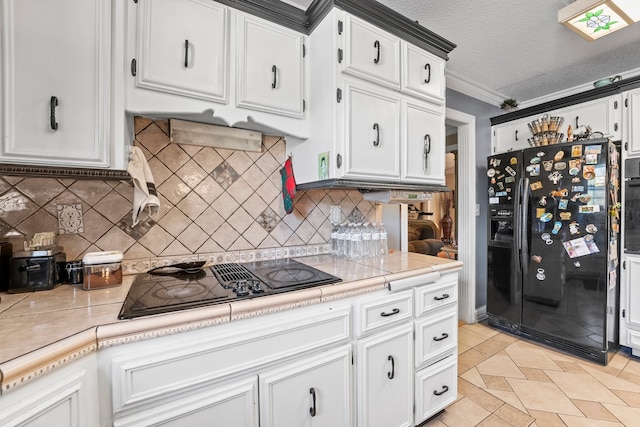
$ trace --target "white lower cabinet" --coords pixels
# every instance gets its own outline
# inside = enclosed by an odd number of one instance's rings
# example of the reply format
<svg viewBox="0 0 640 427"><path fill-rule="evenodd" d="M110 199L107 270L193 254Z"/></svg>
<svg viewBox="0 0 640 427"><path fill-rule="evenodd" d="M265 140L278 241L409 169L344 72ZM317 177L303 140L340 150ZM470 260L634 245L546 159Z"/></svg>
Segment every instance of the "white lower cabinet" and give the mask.
<svg viewBox="0 0 640 427"><path fill-rule="evenodd" d="M199 420L213 420L213 425L246 427L262 425L279 426L308 426L351 425L341 421L350 411L349 399L351 355L348 349L351 332L351 305L343 302L323 304L249 318L211 327L100 350L101 408L102 424L119 426L166 425L204 425ZM312 402L310 388L316 389L317 417L308 417ZM307 407L294 409L293 396L303 399ZM297 421L288 424L289 418Z"/></svg>
<svg viewBox="0 0 640 427"><path fill-rule="evenodd" d="M411 323L406 323L400 326L376 334L358 341L356 353L358 416L358 426L375 427L390 427L413 426L413 328Z"/></svg>
<svg viewBox="0 0 640 427"><path fill-rule="evenodd" d="M272 369L259 374L260 394L260 426L265 427L285 427L289 426L304 427L338 427L351 425L351 345L345 346Z"/></svg>
<svg viewBox="0 0 640 427"><path fill-rule="evenodd" d="M4 427L15 426L43 427L60 426L81 427L99 425L98 416L98 393L96 369L96 357L94 353L59 368L13 390L5 391L0 399L0 425Z"/></svg>
<svg viewBox="0 0 640 427"><path fill-rule="evenodd" d="M620 344L630 347L633 355L640 356L640 289L637 284L637 279L632 279L640 276L640 256L629 254L624 254L623 259L621 275L620 304Z"/></svg>
<svg viewBox="0 0 640 427"><path fill-rule="evenodd" d="M457 391L457 272L441 275L432 273L392 282L398 291L382 290L315 305L262 315L213 326L105 348L63 365L26 384L4 392L0 399L0 426L114 426L119 427L208 425L232 427L411 427L421 423L455 401Z"/></svg>

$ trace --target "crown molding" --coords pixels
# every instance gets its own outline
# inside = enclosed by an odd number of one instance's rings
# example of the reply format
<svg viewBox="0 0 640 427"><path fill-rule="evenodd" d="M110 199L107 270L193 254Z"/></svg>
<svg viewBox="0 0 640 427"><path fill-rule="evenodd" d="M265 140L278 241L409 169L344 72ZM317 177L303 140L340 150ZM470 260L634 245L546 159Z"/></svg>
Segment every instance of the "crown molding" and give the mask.
<svg viewBox="0 0 640 427"><path fill-rule="evenodd" d="M525 108L552 101L562 98L594 89L593 83L592 82L569 88L540 97L521 102L519 106L521 108ZM619 74L623 80L640 75L640 68L636 68Z"/></svg>
<svg viewBox="0 0 640 427"><path fill-rule="evenodd" d="M492 105L499 106L502 101L507 98L507 96L492 90L474 81L460 75L447 69L446 72L446 87L461 93Z"/></svg>

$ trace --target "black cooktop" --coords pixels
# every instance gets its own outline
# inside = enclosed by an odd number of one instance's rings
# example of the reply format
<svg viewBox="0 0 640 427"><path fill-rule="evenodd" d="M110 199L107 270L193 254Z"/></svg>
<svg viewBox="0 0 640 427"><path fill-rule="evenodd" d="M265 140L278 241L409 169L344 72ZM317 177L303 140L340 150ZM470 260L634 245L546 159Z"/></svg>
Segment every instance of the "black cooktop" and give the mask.
<svg viewBox="0 0 640 427"><path fill-rule="evenodd" d="M138 274L134 280L119 315L120 320L210 305L225 303L240 299L248 299L326 284L340 282L342 279L291 259L280 259L239 264L235 263L217 264L194 273L179 272L172 274L157 275L148 273Z"/></svg>

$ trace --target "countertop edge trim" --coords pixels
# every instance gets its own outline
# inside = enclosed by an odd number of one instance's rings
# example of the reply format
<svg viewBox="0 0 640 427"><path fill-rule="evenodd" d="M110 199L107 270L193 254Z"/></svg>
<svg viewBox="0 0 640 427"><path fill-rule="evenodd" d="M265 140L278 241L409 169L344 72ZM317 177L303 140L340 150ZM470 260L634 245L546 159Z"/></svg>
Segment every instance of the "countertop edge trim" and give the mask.
<svg viewBox="0 0 640 427"><path fill-rule="evenodd" d="M230 322L230 308L228 304L205 307L194 310L188 310L170 313L165 315L148 317L98 326L96 334L97 348L101 349L162 336L185 332Z"/></svg>
<svg viewBox="0 0 640 427"><path fill-rule="evenodd" d="M0 370L2 374L2 386L1 395L44 374L89 353L93 352L97 350L96 336L96 328L93 327L24 355L5 362L0 365Z"/></svg>

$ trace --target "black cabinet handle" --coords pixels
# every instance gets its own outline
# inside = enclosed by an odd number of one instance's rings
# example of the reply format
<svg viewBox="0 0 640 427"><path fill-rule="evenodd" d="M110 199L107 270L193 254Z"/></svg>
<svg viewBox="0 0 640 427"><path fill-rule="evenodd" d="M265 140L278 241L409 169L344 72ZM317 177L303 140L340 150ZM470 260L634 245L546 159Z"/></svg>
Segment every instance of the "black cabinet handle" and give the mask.
<svg viewBox="0 0 640 427"><path fill-rule="evenodd" d="M373 62L376 64L378 64L380 59L380 43L377 39L374 43L374 49L375 47L377 51L376 53L376 57Z"/></svg>
<svg viewBox="0 0 640 427"><path fill-rule="evenodd" d="M435 298L434 296L434 300L438 300L437 301L446 299L450 297L449 294L444 294L440 297L436 296Z"/></svg>
<svg viewBox="0 0 640 427"><path fill-rule="evenodd" d="M449 337L448 333L442 333L440 337L433 337L433 340L436 341L441 341Z"/></svg>
<svg viewBox="0 0 640 427"><path fill-rule="evenodd" d="M55 96L51 96L50 101L50 125L51 129L55 131L58 130L58 124L56 121L55 111L57 106L58 106L58 98Z"/></svg>
<svg viewBox="0 0 640 427"><path fill-rule="evenodd" d="M275 89L277 84L277 69L276 65L273 65L271 70L272 70L273 79L272 82L272 89Z"/></svg>
<svg viewBox="0 0 640 427"><path fill-rule="evenodd" d="M579 126L579 116L576 116L575 121L575 128L577 129Z"/></svg>
<svg viewBox="0 0 640 427"><path fill-rule="evenodd" d="M439 396L445 393L449 390L449 387L445 385L442 387L442 391L439 392L434 390L433 393L434 395Z"/></svg>
<svg viewBox="0 0 640 427"><path fill-rule="evenodd" d="M430 152L431 148L431 138L429 134L426 134L424 138L423 157L423 170L425 174L428 172L428 156Z"/></svg>
<svg viewBox="0 0 640 427"><path fill-rule="evenodd" d="M309 410L311 417L315 417L316 415L316 393L314 388L312 387L309 391L312 397L312 405Z"/></svg>
<svg viewBox="0 0 640 427"><path fill-rule="evenodd" d="M393 379L395 375L395 364L394 357L391 355L388 356L388 361L392 362L391 363L391 372L388 372L388 377L389 379Z"/></svg>
<svg viewBox="0 0 640 427"><path fill-rule="evenodd" d="M185 53L184 58L184 67L187 68L188 68L189 60L189 43L188 39L186 39L184 45L184 49Z"/></svg>
<svg viewBox="0 0 640 427"><path fill-rule="evenodd" d="M394 308L390 313L382 312L379 314L383 317L387 317L395 315L399 313L400 311L400 309L396 308Z"/></svg>
<svg viewBox="0 0 640 427"><path fill-rule="evenodd" d="M375 147L379 146L380 140L380 136L379 127L378 123L374 123L373 126L373 128L376 132L376 138L373 142L373 144Z"/></svg>
<svg viewBox="0 0 640 427"><path fill-rule="evenodd" d="M515 141L518 141L518 130L516 130L515 133Z"/></svg>
<svg viewBox="0 0 640 427"><path fill-rule="evenodd" d="M426 64L425 65L425 70L427 70L427 77L424 81L424 83L430 83L431 75L431 67L429 63L428 63Z"/></svg>

